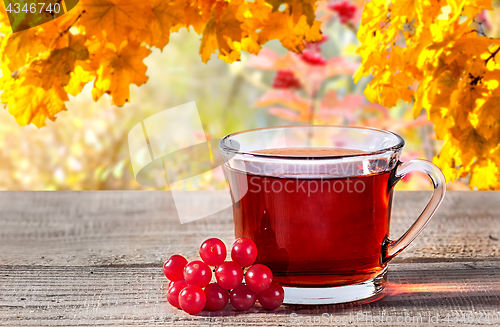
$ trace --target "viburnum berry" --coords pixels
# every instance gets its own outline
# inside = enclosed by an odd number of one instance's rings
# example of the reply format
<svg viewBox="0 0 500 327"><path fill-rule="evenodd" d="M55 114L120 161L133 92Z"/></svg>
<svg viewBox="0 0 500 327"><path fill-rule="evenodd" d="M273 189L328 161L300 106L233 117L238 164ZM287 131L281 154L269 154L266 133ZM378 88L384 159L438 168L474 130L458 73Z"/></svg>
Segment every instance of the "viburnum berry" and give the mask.
<svg viewBox="0 0 500 327"><path fill-rule="evenodd" d="M180 291L186 287L188 286L188 285L185 280L180 280L173 282L169 287L167 294L167 301L173 306L177 308L180 308L179 301L179 295Z"/></svg>
<svg viewBox="0 0 500 327"><path fill-rule="evenodd" d="M205 287L210 283L212 276L212 272L209 266L205 262L198 260L189 262L184 269L184 280L190 285L195 285L201 287Z"/></svg>
<svg viewBox="0 0 500 327"><path fill-rule="evenodd" d="M169 280L174 281L180 280L184 279L183 272L184 268L188 262L183 256L179 255L173 255L164 263L163 270L163 271L165 275Z"/></svg>
<svg viewBox="0 0 500 327"><path fill-rule="evenodd" d="M245 275L245 281L249 289L257 293L264 291L271 285L272 281L272 272L267 266L260 264L255 264L248 269Z"/></svg>
<svg viewBox="0 0 500 327"><path fill-rule="evenodd" d="M204 262L211 266L216 266L224 262L227 254L226 248L224 243L220 239L216 238L211 238L204 241L201 246L199 252L200 256Z"/></svg>
<svg viewBox="0 0 500 327"><path fill-rule="evenodd" d="M241 284L243 277L243 272L242 267L238 264L232 261L228 261L223 263L216 268L215 273L216 278L219 285L223 288L227 290L233 289L237 287Z"/></svg>
<svg viewBox="0 0 500 327"><path fill-rule="evenodd" d="M204 291L206 296L206 301L205 310L216 311L223 309L227 304L229 300L229 292L216 283L211 283L205 287Z"/></svg>
<svg viewBox="0 0 500 327"><path fill-rule="evenodd" d="M328 4L328 8L333 11L335 11L338 15L342 24L346 24L349 20L353 19L356 13L356 7L354 4L347 0L342 0L344 1L336 2L332 2Z"/></svg>
<svg viewBox="0 0 500 327"><path fill-rule="evenodd" d="M273 82L272 86L273 88L282 89L301 89L302 87L299 80L295 77L294 73L290 70L278 70Z"/></svg>
<svg viewBox="0 0 500 327"><path fill-rule="evenodd" d="M223 309L229 301L236 310L248 310L258 299L262 307L269 310L274 310L283 303L284 295L283 289L279 284L272 282L272 272L267 266L260 264L253 265L257 257L257 245L249 238L239 238L233 244L231 251L231 257L234 261L223 261L226 256L226 248L223 242L216 238L206 239L201 246L199 252L204 261L196 260L189 262L183 257L179 255L172 255L163 266L165 276L171 280L168 285L167 300L173 306L181 309L190 314L195 314L204 309L212 311L217 311ZM218 283L210 283L212 276L212 271L208 264L217 266L214 273ZM245 275L245 283L243 283L244 267L249 267Z"/></svg>
<svg viewBox="0 0 500 327"><path fill-rule="evenodd" d="M242 267L246 267L252 265L255 261L257 257L257 248L255 244L251 239L245 238L238 238L233 244L231 253L231 257L233 261L237 263Z"/></svg>
<svg viewBox="0 0 500 327"><path fill-rule="evenodd" d="M186 312L190 314L195 314L201 311L205 307L206 301L206 297L205 293L202 288L195 285L189 285L181 290L179 294L179 304L182 309Z"/></svg>
<svg viewBox="0 0 500 327"><path fill-rule="evenodd" d="M326 64L326 60L320 52L307 49L303 51L303 52L300 56L301 59L311 65L314 65L321 66Z"/></svg>
<svg viewBox="0 0 500 327"><path fill-rule="evenodd" d="M230 301L234 308L241 311L247 310L253 306L257 298L257 293L250 290L246 284L242 284L230 292Z"/></svg>
<svg viewBox="0 0 500 327"><path fill-rule="evenodd" d="M272 282L270 286L265 291L258 293L257 297L260 304L266 309L270 310L274 310L281 306L283 302L284 298L284 292L283 288L278 283Z"/></svg>

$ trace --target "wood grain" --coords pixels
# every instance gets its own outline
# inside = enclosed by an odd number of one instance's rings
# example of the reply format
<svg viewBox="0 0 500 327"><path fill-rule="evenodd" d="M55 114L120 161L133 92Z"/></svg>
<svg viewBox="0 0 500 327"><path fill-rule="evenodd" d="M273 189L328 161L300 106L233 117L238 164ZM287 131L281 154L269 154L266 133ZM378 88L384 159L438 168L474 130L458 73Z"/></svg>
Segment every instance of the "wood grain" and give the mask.
<svg viewBox="0 0 500 327"><path fill-rule="evenodd" d="M418 317L426 318L438 316L441 326L471 325L470 323L454 324L445 322L446 315L464 314L478 322L480 316L500 315L500 261L484 263L470 262L436 263L419 264L411 263L392 264L389 273L389 284L386 296L375 302L359 305L299 306L284 306L273 312L264 313L258 306L246 312L237 312L229 305L222 311L211 313L203 312L195 316L188 315L166 303L167 281L162 274L161 267L151 267L15 266L0 266L0 325L11 326L74 326L143 325L147 326L242 325L276 326L280 325L310 325L306 323L297 324L295 319L319 319L324 313L338 319L362 316L354 325L376 325L365 317L390 316L396 321L397 317ZM313 325L329 326L335 323L321 321ZM497 326L499 321L488 323ZM489 324L483 321L479 324Z"/></svg>
<svg viewBox="0 0 500 327"><path fill-rule="evenodd" d="M313 306L284 306L275 312L264 313L257 308L241 314L228 307L224 311L190 316L171 307L165 300L167 282L161 271L162 262L173 253L180 253L191 259L196 258L199 244L206 238L217 236L229 244L234 239L230 209L204 219L183 225L179 222L170 193L142 191L107 191L103 192L0 192L0 325L36 326L171 325L179 326L238 325L266 326L291 325L340 325L333 320L365 314L364 318L384 316L393 318L421 316L426 319L438 315L438 323L425 326L499 325L500 321L478 321L481 316L500 314L500 192L449 192L441 208L420 236L390 265L388 290L385 297L375 302L361 305ZM396 238L413 222L430 196L430 192L397 192L394 203L391 235ZM453 315L469 315L474 323L452 323L443 321L447 314L451 320ZM348 325L388 325L382 323L358 320L344 323ZM189 192L186 196L195 205L203 200ZM327 323L323 314L332 315ZM393 325L415 325L395 322Z"/></svg>

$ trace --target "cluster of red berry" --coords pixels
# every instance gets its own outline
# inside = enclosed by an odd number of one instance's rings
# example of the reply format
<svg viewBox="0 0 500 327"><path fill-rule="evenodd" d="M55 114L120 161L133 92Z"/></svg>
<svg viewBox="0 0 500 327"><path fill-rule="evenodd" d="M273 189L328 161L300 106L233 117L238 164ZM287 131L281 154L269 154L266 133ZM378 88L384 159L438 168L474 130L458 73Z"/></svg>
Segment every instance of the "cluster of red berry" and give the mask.
<svg viewBox="0 0 500 327"><path fill-rule="evenodd" d="M252 240L245 238L239 238L233 244L231 252L232 261L226 261L226 246L220 239L212 238L203 242L200 248L199 253L202 260L196 260L189 262L183 257L179 255L173 255L165 263L163 267L164 274L170 281L167 294L167 300L173 306L181 309L190 314L195 314L204 309L212 311L222 310L230 302L236 310L248 310L258 300L262 307L271 311L282 305L284 297L284 290L280 285L272 281L272 272L267 266L260 264L251 265L255 262L257 255L257 249L255 244ZM210 283L212 279L212 269L208 266L215 266L216 283ZM249 267L244 274L244 267ZM242 283L244 276L246 283Z"/></svg>
<svg viewBox="0 0 500 327"><path fill-rule="evenodd" d="M323 35L321 40L317 42L313 43L309 42L306 42L306 48L300 56L303 61L311 65L320 66L326 65L327 61L326 60L321 53L321 45L329 39L326 35Z"/></svg>
<svg viewBox="0 0 500 327"><path fill-rule="evenodd" d="M273 82L272 86L273 88L282 89L300 89L303 87L302 86L299 80L295 77L294 73L290 70L278 70Z"/></svg>
<svg viewBox="0 0 500 327"><path fill-rule="evenodd" d="M340 19L341 23L346 24L349 20L353 19L356 13L356 7L354 4L347 0L342 0L344 1L336 2L332 2L328 4L328 8L333 11L335 11L338 15Z"/></svg>
<svg viewBox="0 0 500 327"><path fill-rule="evenodd" d="M310 65L317 66L321 66L326 65L327 61L326 60L321 53L320 45L329 39L327 36L323 35L322 40L314 43L306 42L306 47L303 51L303 53L298 55L302 60ZM301 89L302 86L299 80L295 75L293 71L288 69L282 69L278 70L273 82L272 87L278 89Z"/></svg>

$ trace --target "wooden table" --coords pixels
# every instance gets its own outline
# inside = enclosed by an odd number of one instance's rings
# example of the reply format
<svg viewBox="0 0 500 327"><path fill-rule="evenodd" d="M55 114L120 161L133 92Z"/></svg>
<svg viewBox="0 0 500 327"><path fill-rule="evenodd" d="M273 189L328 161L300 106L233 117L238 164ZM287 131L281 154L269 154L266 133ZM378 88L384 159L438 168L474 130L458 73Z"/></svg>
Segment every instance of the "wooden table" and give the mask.
<svg viewBox="0 0 500 327"><path fill-rule="evenodd" d="M166 300L167 281L162 272L162 264L171 254L180 253L191 259L197 258L197 250L203 239L217 236L229 244L234 240L230 210L184 225L179 223L170 192L137 191L96 192L0 192L0 326L78 326L131 325L166 326L250 325L255 326L354 325L443 326L500 325L500 192L449 192L437 214L417 240L389 265L389 288L385 297L375 302L360 305L302 306L284 306L273 312L265 312L257 308L244 312L237 312L229 306L223 311L211 313L205 312L192 316L170 306ZM391 235L395 238L412 223L430 194L426 192L396 192ZM186 194L191 197L194 205L203 200Z"/></svg>

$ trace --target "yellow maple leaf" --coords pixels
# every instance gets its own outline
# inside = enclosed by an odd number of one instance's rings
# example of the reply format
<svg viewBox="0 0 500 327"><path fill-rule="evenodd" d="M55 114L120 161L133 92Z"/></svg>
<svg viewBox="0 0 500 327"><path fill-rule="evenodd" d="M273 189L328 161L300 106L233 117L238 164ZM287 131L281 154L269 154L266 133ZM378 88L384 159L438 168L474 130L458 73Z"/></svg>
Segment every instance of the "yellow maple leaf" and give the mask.
<svg viewBox="0 0 500 327"><path fill-rule="evenodd" d="M470 126L469 118L468 114L473 111L474 108L476 108L476 101L481 98L486 91L484 87L476 85L465 85L465 83L458 83L463 85L463 88L459 88L452 93L450 101L453 105L454 110L455 124L461 128L465 128Z"/></svg>
<svg viewBox="0 0 500 327"><path fill-rule="evenodd" d="M496 92L497 94L488 98L482 105L478 110L478 120L479 122L477 128L478 132L487 140L491 140L492 144L499 144L500 140L500 110L499 112L500 104L500 92Z"/></svg>
<svg viewBox="0 0 500 327"><path fill-rule="evenodd" d="M70 75L70 80L68 84L63 88L67 93L73 96L77 96L82 90L84 86L95 78L95 74L93 71L85 70L81 65L77 65Z"/></svg>
<svg viewBox="0 0 500 327"><path fill-rule="evenodd" d="M7 80L2 81L2 88L5 90L1 97L2 102L8 105L9 113L15 117L17 123L23 127L31 123L40 128L46 125L46 119L55 120L55 115L60 112L66 109L63 101L54 89L47 90L33 85L22 85L22 80L15 80L7 76Z"/></svg>
<svg viewBox="0 0 500 327"><path fill-rule="evenodd" d="M30 29L13 34L8 34L2 41L2 52L1 56L3 65L5 63L11 72L12 72L20 68L38 56L39 53L47 50L47 48L36 35L36 29Z"/></svg>
<svg viewBox="0 0 500 327"><path fill-rule="evenodd" d="M147 82L148 78L145 73L147 68L143 61L152 51L136 43L128 43L121 46L118 50L112 45L108 45L102 49L102 53L98 54L100 66L97 72L97 77L94 83L94 88L91 92L96 102L105 92L112 97L114 105L121 106L130 101L129 85L132 84L139 86Z"/></svg>
<svg viewBox="0 0 500 327"><path fill-rule="evenodd" d="M475 165L472 169L472 176L470 182L471 187L477 186L478 189L487 190L496 190L500 189L500 185L498 177L500 172L496 163L490 159L487 159Z"/></svg>
<svg viewBox="0 0 500 327"><path fill-rule="evenodd" d="M143 0L81 0L83 13L81 19L81 24L84 28L86 34L100 38L110 42L119 47L122 42L126 40L128 35L132 29L141 30L150 23L152 16L151 7L146 6L147 2Z"/></svg>

